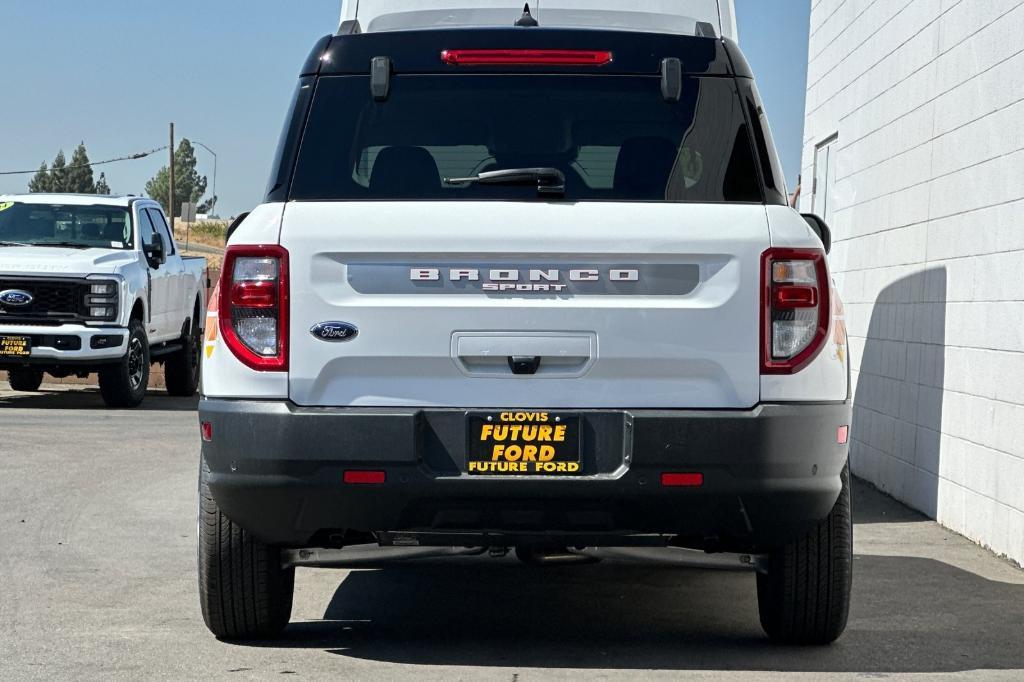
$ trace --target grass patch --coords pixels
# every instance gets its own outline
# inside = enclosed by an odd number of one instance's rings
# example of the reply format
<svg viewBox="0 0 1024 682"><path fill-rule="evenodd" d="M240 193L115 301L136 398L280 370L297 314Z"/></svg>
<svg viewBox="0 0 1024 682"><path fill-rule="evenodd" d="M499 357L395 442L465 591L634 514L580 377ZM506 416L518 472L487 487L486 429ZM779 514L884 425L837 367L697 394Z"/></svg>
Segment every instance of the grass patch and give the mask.
<svg viewBox="0 0 1024 682"><path fill-rule="evenodd" d="M176 222L174 238L178 242L184 245L187 235L189 243L195 243L215 247L223 248L226 243L226 234L228 223L219 221L205 221L189 224Z"/></svg>

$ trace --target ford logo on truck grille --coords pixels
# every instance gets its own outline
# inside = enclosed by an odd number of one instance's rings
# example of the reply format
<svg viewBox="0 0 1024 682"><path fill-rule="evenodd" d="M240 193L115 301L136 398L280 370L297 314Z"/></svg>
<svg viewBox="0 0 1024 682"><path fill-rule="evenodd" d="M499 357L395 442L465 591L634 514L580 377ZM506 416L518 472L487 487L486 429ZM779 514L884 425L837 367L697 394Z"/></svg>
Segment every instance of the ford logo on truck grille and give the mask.
<svg viewBox="0 0 1024 682"><path fill-rule="evenodd" d="M0 304L17 307L26 306L33 302L34 296L30 293L26 291L13 289L0 292Z"/></svg>
<svg viewBox="0 0 1024 682"><path fill-rule="evenodd" d="M311 328L310 333L316 338L323 341L334 342L346 342L355 339L359 333L357 328L352 324L344 322L323 322L317 324Z"/></svg>

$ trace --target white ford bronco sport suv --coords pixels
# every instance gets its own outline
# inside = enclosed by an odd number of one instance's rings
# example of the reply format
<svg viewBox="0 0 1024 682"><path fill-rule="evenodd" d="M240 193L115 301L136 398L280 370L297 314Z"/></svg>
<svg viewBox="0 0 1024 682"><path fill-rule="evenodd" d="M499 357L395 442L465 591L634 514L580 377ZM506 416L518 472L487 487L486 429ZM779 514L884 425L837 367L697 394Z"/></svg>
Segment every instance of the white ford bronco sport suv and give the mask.
<svg viewBox="0 0 1024 682"><path fill-rule="evenodd" d="M851 411L845 328L825 258L830 239L824 224L789 209L780 166L750 69L736 45L700 23L692 35L546 26L511 17L507 27L402 29L362 32L350 23L317 44L301 75L265 200L231 234L204 353L199 528L199 582L204 619L221 638L273 637L289 623L295 566L337 565L342 548L361 545L513 549L526 560L602 547L669 547L747 554L755 566L761 623L771 639L796 644L836 640L846 626L851 583L852 537L847 443Z"/></svg>
<svg viewBox="0 0 1024 682"><path fill-rule="evenodd" d="M183 257L178 251L159 204L149 199L90 195L34 194L0 197L0 371L7 370L10 386L17 391L36 391L47 373L57 378L98 373L102 398L111 407L135 407L143 401L147 391L151 363L164 363L167 391L174 396L193 396L199 384L199 357L208 281L205 258Z"/></svg>

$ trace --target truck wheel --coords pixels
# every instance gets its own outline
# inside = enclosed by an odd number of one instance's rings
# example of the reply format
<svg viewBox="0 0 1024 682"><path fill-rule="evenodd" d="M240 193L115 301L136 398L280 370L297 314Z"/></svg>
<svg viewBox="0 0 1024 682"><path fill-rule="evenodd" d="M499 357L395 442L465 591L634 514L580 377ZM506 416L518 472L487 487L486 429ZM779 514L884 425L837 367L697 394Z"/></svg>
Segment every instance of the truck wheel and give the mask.
<svg viewBox="0 0 1024 682"><path fill-rule="evenodd" d="M209 630L220 640L270 639L279 635L289 623L292 608L295 568L282 569L280 550L263 544L224 515L212 496L207 482L209 469L204 460L201 466L199 493L198 548L199 593L203 618Z"/></svg>
<svg viewBox="0 0 1024 682"><path fill-rule="evenodd" d="M99 373L99 385L104 402L110 407L121 408L133 408L141 404L147 392L150 368L150 359L148 342L143 324L138 320L132 320L129 325L128 346L125 356L118 363L103 367Z"/></svg>
<svg viewBox="0 0 1024 682"><path fill-rule="evenodd" d="M773 552L767 558L767 571L757 575L758 605L762 627L772 640L790 644L827 644L837 640L846 628L852 587L853 537L849 465L842 472L842 491L830 515L800 539Z"/></svg>
<svg viewBox="0 0 1024 682"><path fill-rule="evenodd" d="M38 390L42 383L44 375L42 371L26 368L8 370L8 381L10 386L14 391L25 392L34 392Z"/></svg>
<svg viewBox="0 0 1024 682"><path fill-rule="evenodd" d="M183 346L182 350L169 355L165 363L165 379L167 392L173 396L192 397L195 393L199 384L202 336L197 324L194 320L191 325L191 330L182 340Z"/></svg>

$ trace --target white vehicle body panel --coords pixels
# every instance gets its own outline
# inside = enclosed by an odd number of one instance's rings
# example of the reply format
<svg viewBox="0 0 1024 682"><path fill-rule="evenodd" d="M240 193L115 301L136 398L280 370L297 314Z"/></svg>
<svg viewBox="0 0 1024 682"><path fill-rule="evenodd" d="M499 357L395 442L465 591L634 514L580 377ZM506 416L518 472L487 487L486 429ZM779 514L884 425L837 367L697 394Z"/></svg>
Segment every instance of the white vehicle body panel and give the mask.
<svg viewBox="0 0 1024 682"><path fill-rule="evenodd" d="M623 408L749 408L759 402L759 263L770 239L763 205L493 203L290 203L285 210L281 241L292 262L289 395L296 404L322 406L483 406ZM560 296L530 293L362 293L353 287L353 266L371 264L393 266L384 277L408 281L408 264L495 264L514 269L541 262L568 270L584 266L632 267L654 264L687 264L699 269L699 280L688 294L675 296L637 294ZM503 361L486 363L486 352L459 356L459 336L475 338L479 349L481 337L501 337L497 352L524 356L544 349L547 368L532 376L514 375ZM359 327L359 337L348 343L327 343L311 336L310 327L326 321L343 321ZM219 396L226 391L217 384L220 368L208 372L206 389ZM583 337L592 340L589 358L572 351ZM575 361L557 356L575 353Z"/></svg>
<svg viewBox="0 0 1024 682"><path fill-rule="evenodd" d="M598 28L695 35L697 22L711 23L718 36L738 40L734 0L635 0L627 4L605 0L535 0L530 3L531 13L543 27L578 28ZM409 0L343 0L341 22L358 20L364 32L437 28L496 26L509 26L520 16L524 3L520 0L422 0L414 3Z"/></svg>

